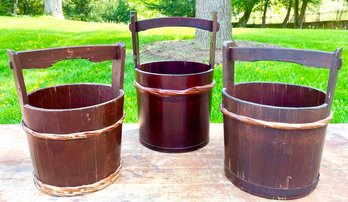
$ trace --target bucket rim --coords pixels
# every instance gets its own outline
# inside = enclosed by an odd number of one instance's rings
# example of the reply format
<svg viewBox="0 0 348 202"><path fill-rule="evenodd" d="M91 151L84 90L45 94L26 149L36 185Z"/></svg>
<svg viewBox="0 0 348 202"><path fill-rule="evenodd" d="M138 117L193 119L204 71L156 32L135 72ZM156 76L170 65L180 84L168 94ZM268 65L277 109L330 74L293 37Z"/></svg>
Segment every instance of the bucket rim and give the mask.
<svg viewBox="0 0 348 202"><path fill-rule="evenodd" d="M123 89L119 89L119 95L116 97L105 102L102 102L97 104L84 107L75 108L57 109L51 109L39 107L34 106L29 104L26 104L22 107L29 109L37 111L54 112L66 112L86 110L88 109L100 107L100 106L109 104L118 100L122 97L124 96L124 91ZM96 86L101 86L113 88L111 85L104 84L88 83L76 83L74 84L66 84L51 86L43 88L38 89L33 91L28 94L28 97L33 94L43 90L46 90L52 88L68 86L82 86L80 85L87 86L93 85Z"/></svg>
<svg viewBox="0 0 348 202"><path fill-rule="evenodd" d="M314 106L306 107L282 107L269 105L261 104L253 102L248 101L234 97L227 93L226 88L223 88L222 91L224 96L225 96L230 99L237 101L235 102L245 103L245 104L257 106L271 109L290 110L313 110L325 108L329 105L325 102L323 104ZM292 86L305 88L317 91L322 93L325 95L327 94L323 91L319 89L307 86L302 85L292 84L277 82L242 82L234 85L236 86L246 84L271 84L284 85L288 85Z"/></svg>
<svg viewBox="0 0 348 202"><path fill-rule="evenodd" d="M165 63L173 62L190 63L202 65L207 66L209 67L209 69L205 71L195 72L197 73L181 74L169 74L155 73L147 71L141 70L140 69L136 67L135 70L136 71L141 73L144 74L158 76L170 76L174 77L187 76L192 76L204 74L214 71L214 69L210 68L210 67L209 64L207 64L199 62L189 61L171 60L164 60L162 61L148 62L140 64L140 66L145 65L147 65L153 63L160 63L167 62Z"/></svg>

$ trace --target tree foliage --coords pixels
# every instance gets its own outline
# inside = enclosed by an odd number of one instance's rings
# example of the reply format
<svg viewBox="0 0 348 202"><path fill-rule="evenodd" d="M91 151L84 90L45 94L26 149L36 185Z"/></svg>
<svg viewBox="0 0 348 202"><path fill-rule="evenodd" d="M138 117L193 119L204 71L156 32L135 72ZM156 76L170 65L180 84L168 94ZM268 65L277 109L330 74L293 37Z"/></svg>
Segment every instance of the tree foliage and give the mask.
<svg viewBox="0 0 348 202"><path fill-rule="evenodd" d="M65 0L63 3L63 9L66 17L70 19L76 20L87 21L104 22L108 22L127 23L129 20L129 14L131 9L129 5L126 0Z"/></svg>
<svg viewBox="0 0 348 202"><path fill-rule="evenodd" d="M164 15L169 16L177 16L194 17L195 15L195 0L146 0L148 1L143 1L143 3L148 9L157 11Z"/></svg>
<svg viewBox="0 0 348 202"><path fill-rule="evenodd" d="M195 16L195 10L196 0L63 0L63 12L67 19L86 21L128 23L130 10L138 10L140 16L150 18L158 15L159 13L165 16L184 16L191 17ZM232 0L233 15L239 15L239 26L244 27L247 25L249 19L253 12L258 11L262 14L262 18L263 26L265 26L267 17L267 9L271 8L271 10L283 8L287 11L284 15L283 25L285 28L291 19L294 19L295 27L301 28L305 19L306 13L308 9L321 3L321 0ZM16 11L14 13L14 3L17 0L1 0L0 7L0 15L39 15L43 14L43 0L18 0ZM207 1L215 1L213 0L204 0Z"/></svg>
<svg viewBox="0 0 348 202"><path fill-rule="evenodd" d="M233 8L238 12L243 12L243 16L239 19L239 26L244 27L245 27L255 6L259 3L260 3L261 0L232 0L232 8Z"/></svg>
<svg viewBox="0 0 348 202"><path fill-rule="evenodd" d="M0 15L5 16L11 15L13 13L13 9L14 1L12 0L2 0L0 6Z"/></svg>
<svg viewBox="0 0 348 202"><path fill-rule="evenodd" d="M293 9L294 7L294 13L295 27L298 28L302 28L304 21L306 11L308 7L308 4L316 4L316 5L320 3L322 1L320 0L294 0Z"/></svg>
<svg viewBox="0 0 348 202"><path fill-rule="evenodd" d="M63 6L64 14L67 18L75 20L88 21L90 20L90 14L92 10L93 4L93 0L64 0L63 2Z"/></svg>
<svg viewBox="0 0 348 202"><path fill-rule="evenodd" d="M116 3L111 4L107 4L105 9L103 13L102 14L103 21L107 21L118 22L128 23L130 18L129 16L131 8L130 7L126 0L118 0L118 2Z"/></svg>
<svg viewBox="0 0 348 202"><path fill-rule="evenodd" d="M301 28L305 20L305 15L307 10L309 6L316 6L320 4L322 0L270 0L272 1L264 0L232 0L232 7L235 14L243 13L242 17L239 20L239 26L245 27L249 19L252 12L256 10L259 11L263 11L263 24L265 24L266 16L267 15L266 10L269 6L265 4L271 4L272 6L279 7L279 6L285 8L287 11L283 21L283 27L286 27L288 22L291 17L290 14L293 13L293 17L295 22L295 27Z"/></svg>

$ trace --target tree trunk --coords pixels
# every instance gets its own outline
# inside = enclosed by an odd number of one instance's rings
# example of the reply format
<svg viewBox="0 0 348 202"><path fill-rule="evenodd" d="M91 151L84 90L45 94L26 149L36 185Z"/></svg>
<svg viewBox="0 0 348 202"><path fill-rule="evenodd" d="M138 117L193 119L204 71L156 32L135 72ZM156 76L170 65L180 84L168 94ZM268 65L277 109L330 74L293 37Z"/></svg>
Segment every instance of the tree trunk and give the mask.
<svg viewBox="0 0 348 202"><path fill-rule="evenodd" d="M294 24L295 28L299 28L299 23L300 25L299 20L299 0L295 0L294 3Z"/></svg>
<svg viewBox="0 0 348 202"><path fill-rule="evenodd" d="M288 23L291 11L292 5L292 0L290 0L289 3L287 10L287 13L283 21L282 26L284 28L286 28Z"/></svg>
<svg viewBox="0 0 348 202"><path fill-rule="evenodd" d="M15 0L14 3L14 9L13 13L16 17L17 13L18 1L18 0Z"/></svg>
<svg viewBox="0 0 348 202"><path fill-rule="evenodd" d="M64 19L62 7L62 0L44 0L44 12L46 15L50 15L55 17L57 18Z"/></svg>
<svg viewBox="0 0 348 202"><path fill-rule="evenodd" d="M305 17L305 13L307 8L308 2L310 0L303 0L300 13L299 22L299 28L300 28L302 29Z"/></svg>
<svg viewBox="0 0 348 202"><path fill-rule="evenodd" d="M266 23L267 11L269 3L269 0L265 0L263 13L262 20L262 27L265 28L266 27Z"/></svg>
<svg viewBox="0 0 348 202"><path fill-rule="evenodd" d="M231 14L232 14L231 0L196 0L196 18L212 19L212 12L215 11L218 13L218 21L220 25L220 29L217 33L217 48L221 48L224 41L231 39L232 35L232 26L231 22L232 18ZM199 29L196 30L195 41L196 43L203 47L209 47L210 43L210 34L208 31L204 31Z"/></svg>
<svg viewBox="0 0 348 202"><path fill-rule="evenodd" d="M252 12L253 6L251 7L246 8L246 9L243 15L240 19L238 24L239 24L240 27L246 27L248 21Z"/></svg>

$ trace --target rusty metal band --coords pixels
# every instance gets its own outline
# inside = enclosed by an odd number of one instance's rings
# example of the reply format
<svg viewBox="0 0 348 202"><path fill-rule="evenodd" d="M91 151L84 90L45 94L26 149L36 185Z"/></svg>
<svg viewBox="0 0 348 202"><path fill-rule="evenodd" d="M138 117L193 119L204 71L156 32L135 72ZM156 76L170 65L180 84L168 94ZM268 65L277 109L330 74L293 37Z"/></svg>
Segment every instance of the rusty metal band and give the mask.
<svg viewBox="0 0 348 202"><path fill-rule="evenodd" d="M146 87L142 86L142 85L135 81L134 84L134 85L140 92L145 93L153 94L158 96L165 97L175 96L188 95L197 94L205 92L211 90L215 85L215 81L212 82L212 83L202 86L197 86L183 90L175 90L163 89Z"/></svg>
<svg viewBox="0 0 348 202"><path fill-rule="evenodd" d="M22 122L22 126L24 130L26 133L39 138L55 140L67 140L80 139L84 139L100 135L100 134L108 132L116 128L123 123L126 116L125 112L122 117L116 123L104 128L92 131L88 131L73 133L65 134L61 134L43 133L34 131L29 128L25 125L23 121Z"/></svg>
<svg viewBox="0 0 348 202"><path fill-rule="evenodd" d="M116 181L119 175L122 166L121 162L120 165L114 173L103 179L92 184L70 187L60 187L46 184L41 181L33 174L33 179L36 186L39 190L47 194L55 196L77 196L82 195L93 192L103 189Z"/></svg>
<svg viewBox="0 0 348 202"><path fill-rule="evenodd" d="M229 111L221 105L220 109L222 113L230 118L249 124L257 126L285 130L303 130L314 129L323 127L327 126L333 117L332 113L327 117L321 120L315 122L305 123L294 123L274 122L266 121L252 118L241 115L238 115Z"/></svg>

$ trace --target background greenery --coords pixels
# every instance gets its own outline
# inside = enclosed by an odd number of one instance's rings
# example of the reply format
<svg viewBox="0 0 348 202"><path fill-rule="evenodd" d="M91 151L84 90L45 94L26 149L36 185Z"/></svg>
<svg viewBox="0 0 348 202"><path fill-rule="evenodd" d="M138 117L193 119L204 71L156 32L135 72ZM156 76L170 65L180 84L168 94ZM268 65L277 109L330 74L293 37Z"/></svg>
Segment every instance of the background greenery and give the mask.
<svg viewBox="0 0 348 202"><path fill-rule="evenodd" d="M43 48L93 44L110 44L121 41L127 44L127 58L125 70L125 110L127 114L126 122L137 122L137 108L135 90L133 86L134 75L131 48L131 35L126 24L92 23L64 20L59 20L48 17L0 17L0 120L0 124L9 123L20 123L21 115L13 80L12 74L8 66L8 58L6 54L6 49L12 49L17 51ZM338 47L344 47L343 57L344 61L348 61L348 32L341 30L300 30L278 29L239 29L233 29L234 37L237 40L257 41L287 47L333 51ZM99 63L93 63L83 60L75 60L71 61L63 61L56 64L51 68L42 70L25 70L25 81L29 91L39 88L57 84L87 82L106 83L111 84L111 67L109 62ZM328 71L322 69L306 68L293 64L266 62L259 62L255 63L238 63L236 71L236 81L278 81L306 85L325 90L327 85ZM335 113L334 123L343 122L348 123L348 70L345 62L340 72L333 109ZM140 43L145 44L155 41L193 39L195 29L177 28L167 28L148 31L141 34ZM212 122L222 122L222 117L218 107L221 101L222 75L222 66L217 64L214 76L217 84L213 92L212 117Z"/></svg>
<svg viewBox="0 0 348 202"><path fill-rule="evenodd" d="M64 15L66 19L85 21L102 22L108 22L127 23L129 18L129 10L137 10L141 17L149 18L161 16L186 16L193 17L195 13L196 0L104 0L62 0ZM321 18L327 20L336 21L346 14L348 0L231 0L233 19L234 24L244 28L250 20L255 18L262 19L263 27L272 20L274 24L274 17L277 16L277 21L281 20L285 28L289 22L294 22L294 26L298 28L302 28L302 20L313 20L313 14L319 14L314 16L315 20L320 17L320 7L327 7L324 5L329 5L329 7L337 7L333 12L330 18L324 18L329 13L322 13ZM1 0L0 7L0 16L23 15L27 15L34 16L43 14L43 0ZM15 10L14 7L16 1L19 1ZM204 0L207 1L214 1L212 0Z"/></svg>

